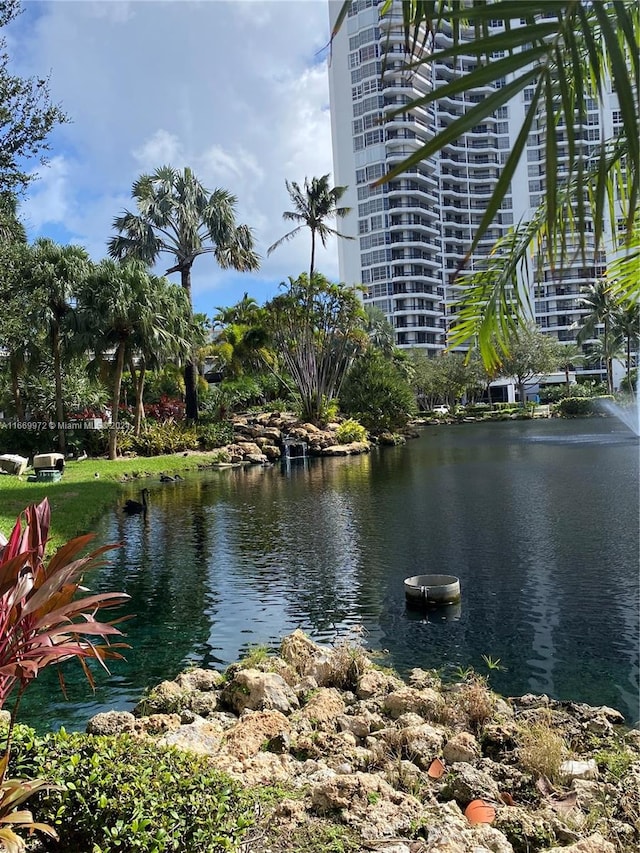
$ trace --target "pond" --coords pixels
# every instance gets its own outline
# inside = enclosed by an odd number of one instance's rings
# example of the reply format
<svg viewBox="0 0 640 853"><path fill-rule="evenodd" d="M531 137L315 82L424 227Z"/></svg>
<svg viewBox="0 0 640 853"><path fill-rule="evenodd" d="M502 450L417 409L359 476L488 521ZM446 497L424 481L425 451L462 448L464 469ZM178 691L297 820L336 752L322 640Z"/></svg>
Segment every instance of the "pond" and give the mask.
<svg viewBox="0 0 640 853"><path fill-rule="evenodd" d="M613 419L536 421L430 427L404 447L384 448L360 457L292 461L288 466L236 468L195 473L174 484L152 483L148 516L127 517L116 507L97 527L99 542L123 542L111 565L87 579L92 589L123 590L130 595L127 662L114 662L111 677L97 673L98 687L93 695L72 662L65 669L69 700L61 697L54 673L44 673L26 697L20 719L42 728L84 729L87 719L99 710L131 708L147 687L174 676L190 662L223 668L258 643L275 649L283 635L300 627L320 642L333 643L358 629L369 648L387 651L383 662L404 672L415 666L442 668L445 674L469 666L486 673L482 655L499 658L504 670L490 672L491 686L508 696L541 691L557 698L609 705L622 711L630 722L638 721L639 590L638 579L639 448L628 432ZM422 613L406 609L402 579L419 573L449 573L460 577L463 598L459 611Z"/></svg>

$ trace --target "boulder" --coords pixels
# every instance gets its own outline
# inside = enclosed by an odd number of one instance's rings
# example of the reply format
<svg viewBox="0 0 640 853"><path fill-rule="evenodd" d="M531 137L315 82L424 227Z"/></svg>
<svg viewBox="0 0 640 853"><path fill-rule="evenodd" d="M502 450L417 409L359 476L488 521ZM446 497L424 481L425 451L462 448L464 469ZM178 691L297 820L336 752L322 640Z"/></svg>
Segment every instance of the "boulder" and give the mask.
<svg viewBox="0 0 640 853"><path fill-rule="evenodd" d="M125 732L133 732L135 729L136 719L132 713L112 710L107 712L99 713L92 717L87 723L86 730L88 734L112 736Z"/></svg>
<svg viewBox="0 0 640 853"><path fill-rule="evenodd" d="M500 793L497 784L493 778L486 773L476 769L467 763L460 762L452 765L452 777L448 784L448 792L463 810L472 800L479 799L500 802Z"/></svg>
<svg viewBox="0 0 640 853"><path fill-rule="evenodd" d="M178 728L163 735L157 741L160 745L171 746L187 752L202 755L218 755L222 743L223 735L221 727L208 721L200 723L196 722L188 725L182 725Z"/></svg>
<svg viewBox="0 0 640 853"><path fill-rule="evenodd" d="M175 678L175 683L182 689L188 691L211 691L216 689L224 682L224 678L222 674L216 670L200 668L193 668L183 672Z"/></svg>
<svg viewBox="0 0 640 853"><path fill-rule="evenodd" d="M279 674L268 672L264 672L254 669L245 669L236 673L231 682L226 685L221 694L224 702L238 714L246 709L255 710L276 710L286 714L297 708L299 704L296 694Z"/></svg>
<svg viewBox="0 0 640 853"><path fill-rule="evenodd" d="M403 687L385 696L384 709L392 718L397 718L407 712L416 713L427 719L437 719L441 717L444 707L444 701L442 695L431 688L426 688L419 690L409 687Z"/></svg>
<svg viewBox="0 0 640 853"><path fill-rule="evenodd" d="M310 720L317 725L324 726L330 723L335 723L337 717L344 714L345 708L345 704L339 691L334 688L320 688L307 702L300 714Z"/></svg>
<svg viewBox="0 0 640 853"><path fill-rule="evenodd" d="M290 726L286 717L278 711L263 711L248 714L244 717L233 727L227 730L224 739L224 748L231 755L242 760L257 754L262 748L267 746L270 740L278 736L289 735Z"/></svg>
<svg viewBox="0 0 640 853"><path fill-rule="evenodd" d="M321 686L326 684L330 681L333 674L333 655L332 650L324 648L314 643L300 630L296 630L290 635L284 638L281 647L281 657L294 668L300 676L308 676L314 679Z"/></svg>
<svg viewBox="0 0 640 853"><path fill-rule="evenodd" d="M388 694L403 687L402 681L396 676L387 674L379 670L373 669L369 669L360 676L356 689L356 694L359 699L367 699L376 696Z"/></svg>
<svg viewBox="0 0 640 853"><path fill-rule="evenodd" d="M480 747L476 739L471 733L465 732L460 732L453 736L445 745L443 751L443 758L450 764L461 762L472 763L481 757L481 752Z"/></svg>
<svg viewBox="0 0 640 853"><path fill-rule="evenodd" d="M134 716L147 716L158 713L178 713L188 706L188 700L189 692L174 681L164 681L155 687L134 707Z"/></svg>
<svg viewBox="0 0 640 853"><path fill-rule="evenodd" d="M616 853L614 845L608 841L599 833L595 833L568 846L550 848L546 853Z"/></svg>

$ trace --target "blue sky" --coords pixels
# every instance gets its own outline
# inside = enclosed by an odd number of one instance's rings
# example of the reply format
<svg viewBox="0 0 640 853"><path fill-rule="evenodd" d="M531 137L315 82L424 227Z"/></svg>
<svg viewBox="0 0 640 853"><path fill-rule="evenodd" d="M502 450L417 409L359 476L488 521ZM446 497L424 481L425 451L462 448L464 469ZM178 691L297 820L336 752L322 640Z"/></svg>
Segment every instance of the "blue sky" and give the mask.
<svg viewBox="0 0 640 853"><path fill-rule="evenodd" d="M131 205L130 187L138 175L162 165L189 166L210 190L221 186L238 196L237 219L254 228L257 250L263 259L259 273L243 274L219 270L211 257L198 258L193 269L194 308L211 315L217 306L231 305L247 292L261 303L276 291L279 282L308 268L310 247L308 233L303 233L266 258L266 248L292 227L281 216L290 205L284 179L299 181L332 171L328 83L324 47L328 39L328 6L324 0L137 0L42 0L24 3L25 12L5 30L13 69L24 76L50 74L52 95L71 119L52 134L48 166L32 165L38 175L20 209L31 240L42 235L85 246L95 261L105 256L114 217ZM331 278L338 279L336 243L319 254L318 267ZM169 258L157 272L172 266Z"/></svg>

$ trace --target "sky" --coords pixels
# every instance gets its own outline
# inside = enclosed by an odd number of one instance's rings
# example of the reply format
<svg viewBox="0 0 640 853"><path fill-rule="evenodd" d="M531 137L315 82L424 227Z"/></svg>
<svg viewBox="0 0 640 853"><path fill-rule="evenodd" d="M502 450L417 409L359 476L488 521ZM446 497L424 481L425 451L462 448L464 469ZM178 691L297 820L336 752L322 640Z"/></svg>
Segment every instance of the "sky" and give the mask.
<svg viewBox="0 0 640 853"><path fill-rule="evenodd" d="M135 211L130 191L134 179L163 165L189 166L210 191L220 186L237 196L237 221L252 227L262 269L254 274L219 270L212 256L198 257L192 271L194 308L211 316L217 307L233 305L247 292L261 304L278 291L278 284L308 268L311 242L307 228L268 257L266 249L296 224L283 221L282 212L292 207L284 182L332 173L328 75L327 71L328 3L324 0L29 0L22 15L5 29L12 72L29 76L50 74L51 99L60 105L71 120L51 134L48 166L32 163L37 176L20 208L30 240L43 236L84 246L96 262L105 256L114 218L126 208ZM333 280L338 278L337 249L333 241L317 258L318 269ZM173 264L166 254L155 271L162 273Z"/></svg>

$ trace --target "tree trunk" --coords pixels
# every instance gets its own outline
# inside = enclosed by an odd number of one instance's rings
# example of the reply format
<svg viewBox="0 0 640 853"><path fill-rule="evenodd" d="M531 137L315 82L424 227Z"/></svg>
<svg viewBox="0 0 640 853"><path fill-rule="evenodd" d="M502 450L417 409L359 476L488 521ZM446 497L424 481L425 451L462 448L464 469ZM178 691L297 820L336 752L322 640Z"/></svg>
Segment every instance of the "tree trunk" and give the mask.
<svg viewBox="0 0 640 853"><path fill-rule="evenodd" d="M135 393L134 416L134 433L136 437L140 435L142 422L145 418L144 405L143 400L144 386L146 374L146 364L143 356L140 360L140 369L137 373L133 360L133 356L129 358L129 370L131 375Z"/></svg>
<svg viewBox="0 0 640 853"><path fill-rule="evenodd" d="M17 365L10 359L10 370L12 391L16 416L19 421L25 421L25 412L19 382L19 370Z"/></svg>
<svg viewBox="0 0 640 853"><path fill-rule="evenodd" d="M54 320L52 328L52 346L54 367L56 416L58 435L58 449L60 453L65 453L65 432L63 427L64 421L64 410L62 386L61 363L60 340L60 333L58 321Z"/></svg>
<svg viewBox="0 0 640 853"><path fill-rule="evenodd" d="M188 421L193 422L198 421L197 374L194 355L192 351L185 365L184 375L185 387L185 414ZM191 282L191 265L181 267L181 285L187 294L190 306L192 311Z"/></svg>
<svg viewBox="0 0 640 853"><path fill-rule="evenodd" d="M565 365L565 374L566 388L567 396L570 396L570 385L569 368L569 364Z"/></svg>
<svg viewBox="0 0 640 853"><path fill-rule="evenodd" d="M110 461L117 459L117 433L120 395L125 358L125 341L120 341L116 352L115 371L112 404L112 422L110 427L108 447Z"/></svg>

